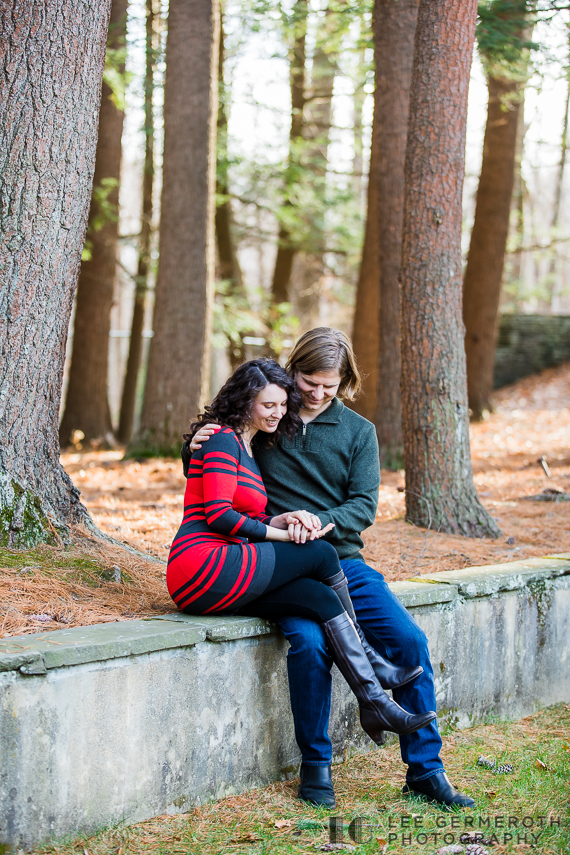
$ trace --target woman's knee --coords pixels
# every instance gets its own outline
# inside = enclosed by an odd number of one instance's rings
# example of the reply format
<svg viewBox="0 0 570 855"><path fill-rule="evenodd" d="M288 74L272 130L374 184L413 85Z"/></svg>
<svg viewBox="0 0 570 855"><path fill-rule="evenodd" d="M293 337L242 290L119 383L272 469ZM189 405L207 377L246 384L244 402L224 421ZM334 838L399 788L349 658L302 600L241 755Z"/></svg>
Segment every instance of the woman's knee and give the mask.
<svg viewBox="0 0 570 855"><path fill-rule="evenodd" d="M318 540L313 542L312 547L315 558L315 560L325 576L333 576L341 570L337 552L331 544L323 540Z"/></svg>

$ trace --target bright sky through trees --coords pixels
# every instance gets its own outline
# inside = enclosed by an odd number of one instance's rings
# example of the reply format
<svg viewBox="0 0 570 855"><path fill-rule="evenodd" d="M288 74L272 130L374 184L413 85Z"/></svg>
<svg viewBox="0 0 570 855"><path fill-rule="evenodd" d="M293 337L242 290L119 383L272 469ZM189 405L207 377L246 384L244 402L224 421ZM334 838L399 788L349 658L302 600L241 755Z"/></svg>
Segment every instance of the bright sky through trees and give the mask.
<svg viewBox="0 0 570 855"><path fill-rule="evenodd" d="M245 191L248 163L265 164L270 174L272 165L281 162L287 154L290 103L289 72L279 13L276 9L253 28L251 14L244 25L241 3L230 0L226 5L225 23L227 55L226 80L230 89L229 132L230 176L237 196ZM532 38L543 46L541 53L534 56L536 69L525 91L525 122L528 127L525 138L523 176L533 200L533 239L548 242L547 227L554 188L555 171L560 155L560 140L566 89L564 66L568 64L567 12L560 12L549 22L539 22ZM132 0L130 6L128 67L132 75L127 94L127 112L124 136L124 174L121 190L123 213L122 234L132 234L137 231L136 215L142 159L142 77L144 66L144 0ZM481 150L486 114L487 90L481 65L475 55L471 77L467 134L464 204L464 250L467 249L474 208L474 199L481 162ZM333 103L334 115L329 160L337 181L344 181L341 174L350 172L352 157L352 104L353 82L350 77L354 57L344 51L341 61L341 73L336 76ZM366 161L368 156L373 97L368 93L364 108ZM125 244L121 260L129 269L136 264L136 251ZM244 264L246 276L251 275L260 258L248 252ZM567 227L570 217L565 217L564 195L560 228ZM156 100L158 117L160 113L161 92L159 87ZM159 127L158 157L160 153L160 131Z"/></svg>

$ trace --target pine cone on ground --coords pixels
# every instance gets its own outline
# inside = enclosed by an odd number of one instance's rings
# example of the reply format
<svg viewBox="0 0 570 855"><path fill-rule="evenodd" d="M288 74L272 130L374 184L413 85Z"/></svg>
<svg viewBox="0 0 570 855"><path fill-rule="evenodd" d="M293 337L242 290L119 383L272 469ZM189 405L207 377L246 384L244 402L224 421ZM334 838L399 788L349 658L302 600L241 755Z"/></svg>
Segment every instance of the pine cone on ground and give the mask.
<svg viewBox="0 0 570 855"><path fill-rule="evenodd" d="M495 769L496 765L496 760L488 758L482 755L477 759L477 765L481 766L487 769L491 770Z"/></svg>
<svg viewBox="0 0 570 855"><path fill-rule="evenodd" d="M514 768L512 764L506 763L508 764L501 764L494 770L494 774L511 774L514 772Z"/></svg>
<svg viewBox="0 0 570 855"><path fill-rule="evenodd" d="M478 843L474 843L467 846L465 851L465 855L489 855L488 850Z"/></svg>

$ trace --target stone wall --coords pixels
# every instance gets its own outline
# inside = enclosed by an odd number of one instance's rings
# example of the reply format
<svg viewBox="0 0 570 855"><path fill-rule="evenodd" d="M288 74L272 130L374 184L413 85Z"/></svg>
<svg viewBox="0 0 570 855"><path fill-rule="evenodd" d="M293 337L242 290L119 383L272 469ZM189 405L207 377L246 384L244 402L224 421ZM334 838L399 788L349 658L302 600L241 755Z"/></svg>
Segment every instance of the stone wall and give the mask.
<svg viewBox="0 0 570 855"><path fill-rule="evenodd" d="M121 822L135 822L158 814L182 812L199 803L294 774L299 762L289 707L285 662L286 643L267 622L246 618L193 618L177 613L162 618L116 623L0 640L0 843L26 848L47 840L94 831ZM570 701L570 555L436 574L393 584L392 588L427 633L436 676L436 690L440 722L449 721L464 727L492 713L515 718L555 702ZM336 758L373 746L360 730L355 702L335 668L332 727Z"/></svg>
<svg viewBox="0 0 570 855"><path fill-rule="evenodd" d="M505 314L500 316L497 346L495 359L494 380L494 388L500 388L521 378L538 372L546 368L566 362L570 362L570 316L523 315Z"/></svg>

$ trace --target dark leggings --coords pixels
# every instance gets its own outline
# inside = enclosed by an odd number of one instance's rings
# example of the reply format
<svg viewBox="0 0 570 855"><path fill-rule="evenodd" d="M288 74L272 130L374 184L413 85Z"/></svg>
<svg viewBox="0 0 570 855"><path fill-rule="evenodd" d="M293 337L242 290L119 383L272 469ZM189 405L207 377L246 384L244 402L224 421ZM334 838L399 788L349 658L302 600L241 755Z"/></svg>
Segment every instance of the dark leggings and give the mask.
<svg viewBox="0 0 570 855"><path fill-rule="evenodd" d="M243 607L237 614L266 618L273 621L290 616L305 617L320 623L325 622L343 613L344 609L335 591L323 582L341 571L338 556L335 549L325 541L317 540L305 544L283 543L273 543L275 554L275 568L270 582L262 595Z"/></svg>

